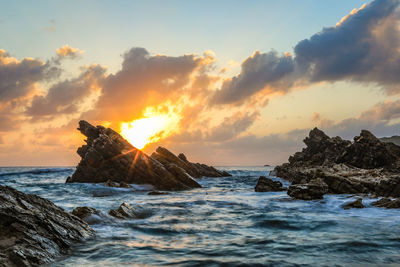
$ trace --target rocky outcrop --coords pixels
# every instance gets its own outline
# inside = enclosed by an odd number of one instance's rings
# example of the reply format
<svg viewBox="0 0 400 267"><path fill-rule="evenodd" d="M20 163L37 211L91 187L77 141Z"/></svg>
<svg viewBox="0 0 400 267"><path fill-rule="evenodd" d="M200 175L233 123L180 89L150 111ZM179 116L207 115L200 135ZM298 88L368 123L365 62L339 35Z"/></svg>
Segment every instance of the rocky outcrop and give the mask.
<svg viewBox="0 0 400 267"><path fill-rule="evenodd" d="M171 164L173 164L181 168L187 172L187 173L193 177L199 178L204 176L207 177L218 177L231 176L230 174L224 171L220 171L211 166L208 166L204 164L196 163L189 162L184 154L182 153L177 156L165 148L163 147L158 147L155 152L151 155L152 158L158 161L167 167Z"/></svg>
<svg viewBox="0 0 400 267"><path fill-rule="evenodd" d="M255 189L256 192L273 192L284 191L285 189L284 187L283 189L282 183L278 181L274 181L264 176L260 176L259 178L256 186Z"/></svg>
<svg viewBox="0 0 400 267"><path fill-rule="evenodd" d="M347 146L343 154L340 155L336 160L337 163L345 163L358 168L367 169L384 168L391 169L395 169L400 158L400 147L391 143L386 143L382 142L371 133L365 130L362 130L360 136L356 136L353 143L351 145Z"/></svg>
<svg viewBox="0 0 400 267"><path fill-rule="evenodd" d="M82 241L94 234L93 230L84 221L56 206L50 201L34 195L25 194L12 188L0 185L0 266L36 266L46 264L52 261L54 258L66 253L73 243Z"/></svg>
<svg viewBox="0 0 400 267"><path fill-rule="evenodd" d="M111 129L100 126L95 127L85 121L80 121L78 130L87 137L86 144L80 147L77 152L82 158L73 175L66 181L69 182L103 183L109 180L113 182L129 184L133 183L138 184L150 184L155 188L161 190L182 190L201 187L183 168L179 170L175 167L171 166L168 168L163 164L134 147L117 133Z"/></svg>
<svg viewBox="0 0 400 267"><path fill-rule="evenodd" d="M380 141L384 142L388 143L386 142L390 142L396 145L400 146L400 136L394 136L390 137L386 137L380 138L379 137Z"/></svg>
<svg viewBox="0 0 400 267"><path fill-rule="evenodd" d="M289 186L287 193L290 196L297 199L307 200L322 199L324 194L328 193L328 186L320 179L314 179L310 181L310 182L302 184L293 184Z"/></svg>
<svg viewBox="0 0 400 267"><path fill-rule="evenodd" d="M344 204L342 206L343 209L349 209L356 208L361 209L359 208L364 208L364 206L362 202L362 198L359 198L355 200Z"/></svg>
<svg viewBox="0 0 400 267"><path fill-rule="evenodd" d="M337 194L344 193L373 193L374 195L400 197L400 148L392 143L383 143L368 131L363 130L360 135L355 137L353 142L343 140L339 137L331 138L317 128L311 131L309 136L304 141L307 146L300 152L298 152L289 158L289 162L276 167L274 171L277 176L288 180L292 182L292 192L294 188L306 188L310 181L315 179L319 179L329 187L327 193L333 193ZM292 193L292 196L297 195Z"/></svg>
<svg viewBox="0 0 400 267"><path fill-rule="evenodd" d="M379 207L383 207L389 209L399 209L400 207L400 198L394 199L393 200L389 198L383 198L379 200L372 203L373 206Z"/></svg>

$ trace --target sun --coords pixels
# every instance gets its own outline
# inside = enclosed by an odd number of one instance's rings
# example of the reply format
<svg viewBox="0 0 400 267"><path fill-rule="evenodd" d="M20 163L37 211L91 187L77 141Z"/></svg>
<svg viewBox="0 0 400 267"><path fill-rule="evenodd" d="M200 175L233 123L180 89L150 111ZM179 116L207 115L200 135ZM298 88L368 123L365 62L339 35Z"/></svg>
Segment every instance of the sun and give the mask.
<svg viewBox="0 0 400 267"><path fill-rule="evenodd" d="M156 142L165 137L171 134L177 127L179 120L179 116L170 113L162 114L152 111L152 109L148 109L146 113L144 118L139 119L129 122L125 122L121 123L121 127L120 134L126 139L135 147L139 149L143 149L147 144Z"/></svg>

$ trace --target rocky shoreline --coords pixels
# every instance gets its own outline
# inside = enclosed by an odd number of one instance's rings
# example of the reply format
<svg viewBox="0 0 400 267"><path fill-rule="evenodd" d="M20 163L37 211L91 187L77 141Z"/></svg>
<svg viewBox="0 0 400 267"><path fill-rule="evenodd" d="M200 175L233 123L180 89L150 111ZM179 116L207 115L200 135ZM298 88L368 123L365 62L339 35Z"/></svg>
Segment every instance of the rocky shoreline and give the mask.
<svg viewBox="0 0 400 267"><path fill-rule="evenodd" d="M289 158L289 162L275 167L274 172L276 176L292 182L287 192L292 198L307 200L322 199L324 194L369 194L374 196L400 198L400 147L390 142L382 142L371 133L365 130L361 131L360 136L356 136L352 142L336 137L331 138L315 127L304 140L306 147ZM396 207L399 200L393 200L386 198L386 200L375 205L382 207Z"/></svg>

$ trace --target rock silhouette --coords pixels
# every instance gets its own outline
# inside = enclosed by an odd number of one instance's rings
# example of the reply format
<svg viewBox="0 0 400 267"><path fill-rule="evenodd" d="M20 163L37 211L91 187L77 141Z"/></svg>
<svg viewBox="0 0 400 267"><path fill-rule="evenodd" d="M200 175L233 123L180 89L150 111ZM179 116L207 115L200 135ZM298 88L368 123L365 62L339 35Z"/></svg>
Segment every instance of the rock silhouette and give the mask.
<svg viewBox="0 0 400 267"><path fill-rule="evenodd" d="M67 182L81 182L94 183L115 182L123 185L132 183L139 184L149 184L158 190L182 190L201 187L185 170L174 162L169 162L169 164L161 163L154 158L147 155L133 146L112 129L101 126L95 127L85 121L80 121L78 130L87 137L86 144L80 147L77 152L82 158L71 178L67 178Z"/></svg>

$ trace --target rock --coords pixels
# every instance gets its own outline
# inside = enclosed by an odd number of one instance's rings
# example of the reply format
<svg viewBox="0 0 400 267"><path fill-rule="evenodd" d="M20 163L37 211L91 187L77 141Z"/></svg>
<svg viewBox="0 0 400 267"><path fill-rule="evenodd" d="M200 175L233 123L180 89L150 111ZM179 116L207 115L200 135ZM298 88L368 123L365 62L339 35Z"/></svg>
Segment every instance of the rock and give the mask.
<svg viewBox="0 0 400 267"><path fill-rule="evenodd" d="M186 171L190 176L198 178L205 176L206 177L219 177L232 176L225 171L220 171L211 166L208 166L204 164L196 163L192 163L187 160L186 156L181 152L177 157L170 151L163 147L158 147L155 152L150 156L161 163L165 166L167 166L172 163Z"/></svg>
<svg viewBox="0 0 400 267"><path fill-rule="evenodd" d="M80 147L77 152L82 158L71 178L67 179L68 183L76 182L99 183L110 181L115 183L119 183L119 187L129 184L149 184L159 190L182 190L201 187L196 181L182 171L179 173L179 178L166 169L163 164L134 147L117 133L111 129L100 126L95 127L85 121L80 121L78 130L87 137L86 144Z"/></svg>
<svg viewBox="0 0 400 267"><path fill-rule="evenodd" d="M103 222L105 218L102 215L101 211L91 207L83 206L85 207L76 207L71 213L76 216L80 218L90 225L91 225Z"/></svg>
<svg viewBox="0 0 400 267"><path fill-rule="evenodd" d="M343 140L339 137L331 138L321 131L316 128L310 132L309 137L305 138L306 148L290 157L288 162L276 167L274 171L277 176L291 181L293 186L296 185L307 184L312 180L318 178L322 180L328 187L328 193L340 194L371 193L380 196L385 196L400 197L400 148L392 143L383 143L369 132L364 130L361 132L360 136L355 137L353 143Z"/></svg>
<svg viewBox="0 0 400 267"><path fill-rule="evenodd" d="M395 199L393 200L389 198L383 198L379 200L372 203L372 205L378 207L382 207L390 209L399 209L400 207L400 198Z"/></svg>
<svg viewBox="0 0 400 267"><path fill-rule="evenodd" d="M364 206L362 202L362 198L358 198L357 200L346 203L343 205L342 206L343 209L360 208L358 209L363 208L364 208Z"/></svg>
<svg viewBox="0 0 400 267"><path fill-rule="evenodd" d="M339 156L336 162L341 163L346 163L355 167L366 169L370 169L379 168L383 167L390 168L399 160L400 156L400 148L392 143L386 143L382 142L377 138L373 134L366 130L362 130L360 136L354 137L354 141L351 145L347 147L343 154Z"/></svg>
<svg viewBox="0 0 400 267"><path fill-rule="evenodd" d="M10 187L0 185L0 266L35 266L47 264L57 257L68 252L72 244L82 241L94 235L94 231L84 221L56 206L50 201L34 195L25 194Z"/></svg>
<svg viewBox="0 0 400 267"><path fill-rule="evenodd" d="M167 192L153 191L152 191L147 194L149 195L166 195L170 193Z"/></svg>
<svg viewBox="0 0 400 267"><path fill-rule="evenodd" d="M324 194L328 193L328 186L320 179L315 179L308 182L310 183L290 185L289 190L288 188L287 194L292 197L297 199L308 200L318 199L322 199Z"/></svg>
<svg viewBox="0 0 400 267"><path fill-rule="evenodd" d="M123 181L119 183L111 181L112 180L108 180L104 183L102 184L105 186L110 187L127 188L132 188L132 186L124 182Z"/></svg>
<svg viewBox="0 0 400 267"><path fill-rule="evenodd" d="M271 179L267 178L263 176L260 176L259 178L256 186L255 189L256 192L272 192L283 191L286 189L282 187L282 183L278 181L274 181Z"/></svg>
<svg viewBox="0 0 400 267"><path fill-rule="evenodd" d="M147 218L150 214L150 213L141 209L136 209L124 202L120 206L117 210L111 210L109 211L109 215L119 219L140 219Z"/></svg>

